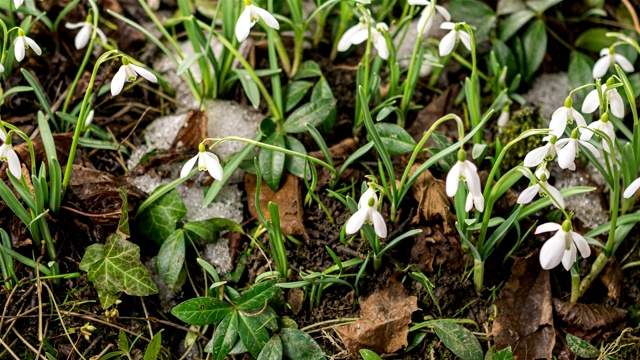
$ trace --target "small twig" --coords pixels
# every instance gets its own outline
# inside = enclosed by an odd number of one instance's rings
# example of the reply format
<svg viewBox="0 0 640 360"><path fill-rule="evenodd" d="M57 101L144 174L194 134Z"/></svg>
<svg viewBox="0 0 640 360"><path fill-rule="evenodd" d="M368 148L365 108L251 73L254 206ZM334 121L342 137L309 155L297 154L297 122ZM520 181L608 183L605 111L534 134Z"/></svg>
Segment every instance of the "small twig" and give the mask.
<svg viewBox="0 0 640 360"><path fill-rule="evenodd" d="M30 344L28 342L14 327L12 330L15 335L22 341L24 345L28 347L35 355L36 353L36 357L43 358L41 359L47 360L43 355L39 355L39 351L36 349Z"/></svg>
<svg viewBox="0 0 640 360"><path fill-rule="evenodd" d="M106 217L110 216L121 215L121 210L119 210L112 212L100 214L92 214L83 212L79 210L74 209L70 207L64 206L60 206L60 208L88 217Z"/></svg>
<svg viewBox="0 0 640 360"><path fill-rule="evenodd" d="M154 336L153 331L151 326L151 322L148 320L149 316L144 299L144 297L140 297L140 298L145 316L147 318L147 322L146 320L148 327L151 340Z"/></svg>
<svg viewBox="0 0 640 360"><path fill-rule="evenodd" d="M0 340L0 345L1 345L5 348L8 353L14 357L14 359L19 360L21 359L12 351L10 346L5 343L1 338Z"/></svg>
<svg viewBox="0 0 640 360"><path fill-rule="evenodd" d="M636 12L629 0L622 0L623 3L629 12L632 18L634 26L635 31L639 34L640 34L640 24L637 13Z"/></svg>
<svg viewBox="0 0 640 360"><path fill-rule="evenodd" d="M139 117L134 126L129 133L125 138L118 146L116 150L118 152L123 143L127 141L128 140L130 136L132 136L135 131L142 120L146 115L151 108L147 107L149 108L146 108L140 117Z"/></svg>

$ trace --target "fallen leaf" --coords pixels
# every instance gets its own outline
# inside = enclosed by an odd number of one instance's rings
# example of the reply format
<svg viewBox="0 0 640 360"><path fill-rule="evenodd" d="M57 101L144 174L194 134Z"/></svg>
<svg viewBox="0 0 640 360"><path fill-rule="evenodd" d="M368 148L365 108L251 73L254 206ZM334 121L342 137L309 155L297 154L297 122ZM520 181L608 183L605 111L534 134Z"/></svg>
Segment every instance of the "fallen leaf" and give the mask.
<svg viewBox="0 0 640 360"><path fill-rule="evenodd" d="M377 290L365 300L360 299L361 309L360 317L356 322L336 328L346 347L354 354L363 348L371 350L379 354L386 353L393 353L408 345L407 337L409 330L408 326L411 322L411 314L418 309L416 296L407 296L403 285L399 282L391 280L383 290Z"/></svg>
<svg viewBox="0 0 640 360"><path fill-rule="evenodd" d="M421 227L422 233L415 236L414 244L410 254L411 263L416 263L421 271L426 274L434 273L436 269L445 268L449 271L457 272L463 270L466 264L468 254L461 248L459 240L455 236L449 235L444 235L439 226L425 226Z"/></svg>
<svg viewBox="0 0 640 360"><path fill-rule="evenodd" d="M553 314L549 272L540 268L538 257L538 250L526 257L517 260L512 267L512 275L501 291L495 303L497 315L493 325L492 334L498 350L511 346L515 359L551 359L555 341L555 331L553 323Z"/></svg>
<svg viewBox="0 0 640 360"><path fill-rule="evenodd" d="M259 204L261 210L267 221L271 221L268 205L269 201L278 204L280 217L281 229L285 235L302 235L305 239L309 239L304 226L302 216L304 212L301 196L301 191L298 178L292 174L287 174L283 183L279 190L275 192L270 189L263 181L261 183ZM254 218L258 218L255 201L255 194L257 182L255 175L249 174L245 174L245 186L248 196L247 200L250 213Z"/></svg>
<svg viewBox="0 0 640 360"><path fill-rule="evenodd" d="M412 186L412 192L414 197L418 202L418 209L416 214L412 220L412 224L416 224L423 220L427 222L435 222L442 223L444 227L444 233L449 234L453 232L454 228L455 219L450 210L451 204L445 190L445 186L443 181L435 178L427 169L419 176ZM412 174L420 167L417 163L411 169L410 174Z"/></svg>
<svg viewBox="0 0 640 360"><path fill-rule="evenodd" d="M626 310L615 308L610 308L595 304L585 304L565 302L558 299L553 299L553 303L556 313L565 324L584 330L589 330L614 325L626 316Z"/></svg>
<svg viewBox="0 0 640 360"><path fill-rule="evenodd" d="M459 91L459 86L455 85L445 89L443 93L436 97L423 109L419 111L414 122L406 129L417 143L421 140L425 132L439 119L443 116L452 112L453 108L453 103ZM438 130L447 137L456 138L458 136L456 123L453 121L447 121L439 126ZM427 147L433 147L436 145L433 139L429 139L426 144Z"/></svg>
<svg viewBox="0 0 640 360"><path fill-rule="evenodd" d="M613 299L618 299L622 292L623 286L622 282L624 277L622 270L615 256L612 256L603 270L600 276L600 279L605 286L607 287L608 291L608 296Z"/></svg>
<svg viewBox="0 0 640 360"><path fill-rule="evenodd" d="M171 149L177 150L179 149L196 150L203 139L207 138L207 117L206 112L198 110L191 110L186 115L182 125L179 130L171 146Z"/></svg>
<svg viewBox="0 0 640 360"><path fill-rule="evenodd" d="M358 143L356 139L352 138L347 138L332 146L328 149L331 156L335 164L341 163L354 153L358 148ZM323 152L319 150L308 153L309 156L323 160L326 160Z"/></svg>

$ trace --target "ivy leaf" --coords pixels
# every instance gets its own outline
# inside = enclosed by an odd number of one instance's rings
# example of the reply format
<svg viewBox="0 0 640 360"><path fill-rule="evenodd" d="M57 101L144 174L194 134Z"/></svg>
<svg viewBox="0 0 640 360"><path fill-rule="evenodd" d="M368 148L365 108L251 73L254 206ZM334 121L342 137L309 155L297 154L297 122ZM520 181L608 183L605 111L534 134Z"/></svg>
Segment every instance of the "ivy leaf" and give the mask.
<svg viewBox="0 0 640 360"><path fill-rule="evenodd" d="M200 297L196 298L190 299L178 305L171 310L171 313L179 319L191 325L206 325L213 324L224 318L227 314L233 310L232 305L217 298L211 297Z"/></svg>
<svg viewBox="0 0 640 360"><path fill-rule="evenodd" d="M121 215L118 226L118 231L127 237L130 236L129 220L128 211L128 201L127 196L126 187L119 188L120 194L122 201L121 211Z"/></svg>
<svg viewBox="0 0 640 360"><path fill-rule="evenodd" d="M264 347L258 356L257 360L278 360L282 359L283 355L283 348L281 338L277 335L273 335L269 341Z"/></svg>
<svg viewBox="0 0 640 360"><path fill-rule="evenodd" d="M313 339L310 335L300 330L292 328L284 328L281 335L283 344L284 353L288 358L293 359L318 360L325 359L324 353L318 344Z"/></svg>
<svg viewBox="0 0 640 360"><path fill-rule="evenodd" d="M224 360L235 344L238 336L238 311L233 311L225 317L223 319L218 326L213 338L206 347L205 351L213 353L213 360Z"/></svg>
<svg viewBox="0 0 640 360"><path fill-rule="evenodd" d="M186 208L177 191L175 189L160 197L158 200L143 211L138 218L141 232L148 237L160 245L176 230L176 225L178 221L187 214Z"/></svg>
<svg viewBox="0 0 640 360"><path fill-rule="evenodd" d="M569 346L571 350L576 356L584 358L592 358L600 356L600 350L595 347L589 343L569 333L567 333L566 339Z"/></svg>
<svg viewBox="0 0 640 360"><path fill-rule="evenodd" d="M464 360L483 360L483 355L482 348L480 344L470 331L459 325L451 321L445 320L434 322L434 328L436 333L442 342L456 355Z"/></svg>
<svg viewBox="0 0 640 360"><path fill-rule="evenodd" d="M246 311L264 307L266 301L270 300L280 289L279 287L275 286L276 282L274 279L270 281L264 282L257 284L252 287L237 301L236 305L238 309Z"/></svg>
<svg viewBox="0 0 640 360"><path fill-rule="evenodd" d="M510 346L497 352L492 356L491 360L512 360L514 359L512 351Z"/></svg>
<svg viewBox="0 0 640 360"><path fill-rule="evenodd" d="M259 320L252 316L239 311L238 328L238 332L243 343L248 350L254 357L258 357L263 348L269 339L268 331L261 325L263 325Z"/></svg>
<svg viewBox="0 0 640 360"><path fill-rule="evenodd" d="M159 275L161 276L163 281L169 288L173 288L177 282L185 259L185 234L184 230L180 229L173 232L163 243L159 251L156 264Z"/></svg>
<svg viewBox="0 0 640 360"><path fill-rule="evenodd" d="M108 237L106 244L95 244L88 247L80 265L80 269L88 272L88 278L94 283L98 293L106 293L114 295L121 292L134 296L146 296L158 293L157 288L146 268L140 261L140 248L133 243L124 239L119 234L114 234ZM101 296L101 303L105 308L105 303Z"/></svg>

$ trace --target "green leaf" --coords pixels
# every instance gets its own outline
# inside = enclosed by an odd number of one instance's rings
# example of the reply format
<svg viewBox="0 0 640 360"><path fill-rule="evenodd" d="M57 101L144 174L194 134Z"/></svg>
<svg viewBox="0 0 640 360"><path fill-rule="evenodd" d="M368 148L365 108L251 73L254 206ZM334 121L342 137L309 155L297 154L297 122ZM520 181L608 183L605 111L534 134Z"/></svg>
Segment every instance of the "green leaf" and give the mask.
<svg viewBox="0 0 640 360"><path fill-rule="evenodd" d="M285 169L291 173L301 178L304 178L305 166L307 162L302 158L289 155L286 155L285 160ZM302 142L295 138L290 136L285 136L285 145L287 149L306 155L307 152ZM311 175L309 170L307 170L307 177L309 178Z"/></svg>
<svg viewBox="0 0 640 360"><path fill-rule="evenodd" d="M322 77L317 82L312 92L311 98L311 102L316 102L322 99L335 99L333 92L326 78ZM337 108L333 107L326 119L319 127L320 130L328 134L334 127L337 115Z"/></svg>
<svg viewBox="0 0 640 360"><path fill-rule="evenodd" d="M178 67L176 74L176 75L180 76L184 73L189 70L191 66L203 56L203 54L201 53L192 53L184 58Z"/></svg>
<svg viewBox="0 0 640 360"><path fill-rule="evenodd" d="M382 360L382 359L379 355L372 351L367 349L360 349L359 352L363 359L364 360Z"/></svg>
<svg viewBox="0 0 640 360"><path fill-rule="evenodd" d="M164 283L171 289L175 286L178 281L179 276L185 260L185 231L181 229L178 229L169 236L162 245L158 254L156 264L158 273L161 277Z"/></svg>
<svg viewBox="0 0 640 360"><path fill-rule="evenodd" d="M122 186L124 187L119 188L120 196L122 200L121 214L118 225L118 231L126 236L130 236L129 222L128 209L128 201L127 196L126 187Z"/></svg>
<svg viewBox="0 0 640 360"><path fill-rule="evenodd" d="M243 235L244 231L240 225L233 221L226 218L213 218L205 220L189 222L184 224L183 228L187 233L187 235L193 240L197 240L201 239L208 242L218 241L220 231L227 230L242 233Z"/></svg>
<svg viewBox="0 0 640 360"><path fill-rule="evenodd" d="M300 133L306 131L306 125L309 124L316 127L325 121L335 107L336 104L336 100L332 98L323 98L306 104L302 106L289 115L289 116L284 124L285 131L289 133Z"/></svg>
<svg viewBox="0 0 640 360"><path fill-rule="evenodd" d="M304 97L309 90L313 87L313 83L309 81L293 81L286 85L283 89L283 96L285 100L285 112L291 111Z"/></svg>
<svg viewBox="0 0 640 360"><path fill-rule="evenodd" d="M238 337L238 311L233 311L223 318L216 330L213 338L210 342L211 346L210 350L208 344L204 351L213 353L213 360L224 360L235 344Z"/></svg>
<svg viewBox="0 0 640 360"><path fill-rule="evenodd" d="M248 350L254 357L258 357L262 349L269 340L269 336L267 331L259 321L254 317L239 311L238 328L238 332L243 343Z"/></svg>
<svg viewBox="0 0 640 360"><path fill-rule="evenodd" d="M281 336L283 344L284 355L291 359L318 360L323 360L326 358L321 348L310 335L300 330L292 328L283 328Z"/></svg>
<svg viewBox="0 0 640 360"><path fill-rule="evenodd" d="M119 349L126 353L130 353L130 345L127 337L124 331L120 330L118 338L118 345Z"/></svg>
<svg viewBox="0 0 640 360"><path fill-rule="evenodd" d="M191 325L207 325L216 323L222 319L233 310L232 305L217 298L211 297L201 297L190 299L178 305L171 310L171 313L179 319Z"/></svg>
<svg viewBox="0 0 640 360"><path fill-rule="evenodd" d="M22 68L21 71L23 75L29 84L32 88L40 104L49 117L48 120L52 122L57 130L57 125L55 121L55 117L51 110L51 108L45 94L42 89L37 79L33 77L33 75L26 69Z"/></svg>
<svg viewBox="0 0 640 360"><path fill-rule="evenodd" d="M261 148L258 156L258 160L260 171L262 175L262 178L269 187L274 191L278 189L284 168L285 160L285 154L279 151L269 150L271 149ZM265 144L285 148L285 143L283 135L278 132L276 132L263 141Z"/></svg>
<svg viewBox="0 0 640 360"><path fill-rule="evenodd" d="M237 301L236 305L238 309L246 311L264 307L266 302L272 298L280 289L276 286L276 280L271 280L254 285Z"/></svg>
<svg viewBox="0 0 640 360"><path fill-rule="evenodd" d="M157 293L157 288L145 266L140 261L140 248L135 244L124 239L118 233L109 236L105 245L95 244L88 247L80 265L81 269L88 272L87 276L94 284L98 293L103 292L111 294L122 292L134 296L145 296Z"/></svg>
<svg viewBox="0 0 640 360"><path fill-rule="evenodd" d="M517 11L525 9L526 7L523 0L499 0L497 6L497 15L507 15Z"/></svg>
<svg viewBox="0 0 640 360"><path fill-rule="evenodd" d="M257 360L278 360L282 359L283 355L283 348L281 338L277 335L273 335L269 341L264 347L258 356Z"/></svg>
<svg viewBox="0 0 640 360"><path fill-rule="evenodd" d="M166 238L174 232L178 220L185 216L187 212L186 208L177 191L174 189L169 192L147 207L137 218L141 232L158 244L162 244Z"/></svg>
<svg viewBox="0 0 640 360"><path fill-rule="evenodd" d="M526 5L538 14L541 14L551 7L561 2L563 0L528 0L527 2L526 0Z"/></svg>
<svg viewBox="0 0 640 360"><path fill-rule="evenodd" d="M514 359L511 348L510 346L497 352L492 356L491 360L512 360Z"/></svg>
<svg viewBox="0 0 640 360"><path fill-rule="evenodd" d="M383 145L390 155L397 155L412 152L417 144L415 142L411 136L401 127L395 124L389 123L378 123L374 125L379 134Z"/></svg>
<svg viewBox="0 0 640 360"><path fill-rule="evenodd" d="M601 353L599 349L598 349L589 343L567 332L566 339L568 344L571 350L576 356L584 358L591 358L598 357Z"/></svg>
<svg viewBox="0 0 640 360"><path fill-rule="evenodd" d="M249 100L254 108L258 108L260 104L260 92L258 87L256 83L247 70L241 69L236 69L232 71L236 73L246 95Z"/></svg>
<svg viewBox="0 0 640 360"><path fill-rule="evenodd" d="M547 47L547 34L543 20L537 19L529 25L522 37L523 47L526 58L525 63L526 67L525 78L530 79L535 72L541 65L546 53Z"/></svg>
<svg viewBox="0 0 640 360"><path fill-rule="evenodd" d="M598 53L602 48L607 48L617 40L612 37L607 37L606 34L612 30L605 28L590 28L583 32L578 37L575 42L576 47L587 51L592 52Z"/></svg>
<svg viewBox="0 0 640 360"><path fill-rule="evenodd" d="M322 72L320 67L315 61L311 60L307 60L301 64L293 78L295 80L299 80L305 78L310 78L315 77L322 76Z"/></svg>
<svg viewBox="0 0 640 360"><path fill-rule="evenodd" d="M157 332L153 337L151 341L147 347L143 360L154 360L158 359L158 355L159 355L162 345L162 339L161 332Z"/></svg>
<svg viewBox="0 0 640 360"><path fill-rule="evenodd" d="M505 42L518 32L521 28L535 16L535 12L528 9L523 9L525 10L520 10L513 13L499 23L498 36L501 41Z"/></svg>
<svg viewBox="0 0 640 360"><path fill-rule="evenodd" d="M433 326L436 333L440 339L445 345L450 350L457 356L465 360L483 360L483 352L479 342L470 331L454 322L446 320L435 321Z"/></svg>
<svg viewBox="0 0 640 360"><path fill-rule="evenodd" d="M398 109L397 107L393 106L385 106L379 111L376 117L376 121L379 122L383 120L389 116L392 113Z"/></svg>
<svg viewBox="0 0 640 360"><path fill-rule="evenodd" d="M496 24L496 16L492 9L486 4L477 0L454 0L449 3L449 10L453 19L457 21L464 21L475 27L474 34L477 43L486 39Z"/></svg>
<svg viewBox="0 0 640 360"><path fill-rule="evenodd" d="M575 88L585 84L592 83L593 81L592 74L592 70L594 63L590 57L577 51L573 51L570 56L568 68L568 76L571 86ZM576 92L577 96L577 102L581 103L584 99L590 90L585 88Z"/></svg>

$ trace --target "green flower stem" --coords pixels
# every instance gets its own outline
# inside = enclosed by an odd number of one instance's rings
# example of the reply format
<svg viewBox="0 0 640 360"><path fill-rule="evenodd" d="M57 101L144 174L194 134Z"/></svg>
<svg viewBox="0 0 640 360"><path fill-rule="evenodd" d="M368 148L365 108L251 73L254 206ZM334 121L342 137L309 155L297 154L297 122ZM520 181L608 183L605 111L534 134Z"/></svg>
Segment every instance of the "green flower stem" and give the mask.
<svg viewBox="0 0 640 360"><path fill-rule="evenodd" d="M455 52L452 51L450 55L459 63L464 66L473 71L474 68L472 63L471 63L459 54ZM488 76L481 71L476 68L477 76L483 80L487 81L489 80Z"/></svg>
<svg viewBox="0 0 640 360"><path fill-rule="evenodd" d="M284 148L267 144L257 141L245 138L234 136L229 136L221 139L217 138L207 138L202 141L211 141L215 142L208 148L212 149L221 143L228 141L234 141L243 142L255 146L271 150L276 151L289 155L293 156L312 162L325 168L330 171L333 176L336 176L336 170L327 163L323 161L313 157L306 155Z"/></svg>
<svg viewBox="0 0 640 360"><path fill-rule="evenodd" d="M576 303L579 297L580 281L580 276L576 268L575 263L574 266L572 266L570 270L571 278L571 295L570 302L572 303Z"/></svg>
<svg viewBox="0 0 640 360"><path fill-rule="evenodd" d="M477 293L480 293L482 289L483 285L484 273L484 268L485 270L484 264L485 264L483 260L475 259L474 258L473 277L474 287Z"/></svg>
<svg viewBox="0 0 640 360"><path fill-rule="evenodd" d="M398 209L403 198L404 197L400 195L405 193L403 190L409 176L410 171L418 156L436 128L445 121L452 120L456 121L458 126L459 139L464 139L464 125L461 119L456 114L449 114L437 120L424 134L422 138L415 148L406 166L398 186L397 196L393 199L391 199L392 207L391 209L390 220L395 223Z"/></svg>
<svg viewBox="0 0 640 360"><path fill-rule="evenodd" d="M92 18L92 22L93 28L91 36L84 56L81 64L71 85L68 90L62 109L62 113L67 114L67 110L69 106L74 93L79 81L92 54L94 44L97 37L97 33L99 16L99 11L96 5L94 0L89 0L93 17ZM52 121L55 119L49 119Z"/></svg>
<svg viewBox="0 0 640 360"><path fill-rule="evenodd" d="M119 52L116 50L112 50L106 52L98 58L94 67L89 84L81 105L80 112L77 123L75 127L74 135L64 176L62 184L62 194L64 194L68 185L70 178L80 135L85 126L84 123L86 119L86 115L89 110L88 105L93 92L93 89L99 68L102 63L110 60L112 55L115 55Z"/></svg>
<svg viewBox="0 0 640 360"><path fill-rule="evenodd" d="M365 101L367 103L360 106L368 106L369 100L369 83L371 63L371 46L372 48L371 39L371 20L368 14L360 4L358 6L365 17L367 17L367 39L365 53L361 61L364 67L364 72L363 83L361 87L364 91L364 96L360 99ZM364 115L362 110L359 106L356 110L356 117L353 128L353 134L356 138L362 127L363 119Z"/></svg>
<svg viewBox="0 0 640 360"><path fill-rule="evenodd" d="M263 97L269 106L273 117L276 119L282 119L282 115L275 103L273 99L260 79L255 72L252 67L240 53L233 46L229 41L220 34L214 31L214 34L218 39L238 60L244 67L257 85Z"/></svg>

